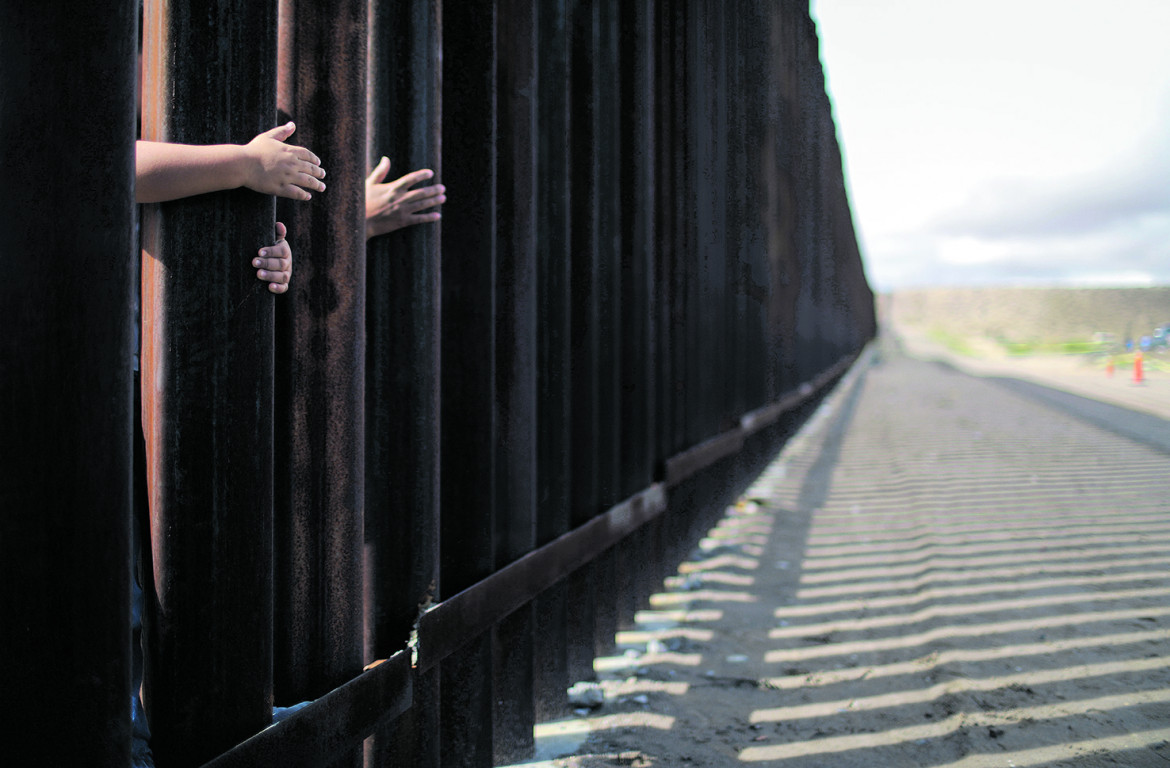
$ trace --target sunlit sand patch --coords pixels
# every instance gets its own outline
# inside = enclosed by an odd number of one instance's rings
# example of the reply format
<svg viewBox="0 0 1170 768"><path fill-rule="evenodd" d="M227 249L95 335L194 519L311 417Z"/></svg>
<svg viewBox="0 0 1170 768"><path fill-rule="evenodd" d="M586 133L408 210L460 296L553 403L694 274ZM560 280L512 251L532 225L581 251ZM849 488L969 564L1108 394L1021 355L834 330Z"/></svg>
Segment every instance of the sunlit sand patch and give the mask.
<svg viewBox="0 0 1170 768"><path fill-rule="evenodd" d="M751 722L785 722L800 719L827 717L843 712L869 711L913 704L929 703L947 695L971 692L986 692L1018 686L1031 686L1163 669L1170 667L1170 660L1158 658L1137 659L1105 662L980 679L959 679L924 687L872 696L761 710L751 713Z"/></svg>
<svg viewBox="0 0 1170 768"><path fill-rule="evenodd" d="M598 657L594 659L593 666L596 672L611 672L629 669L661 665L671 665L689 667L699 667L702 663L702 654L696 654L680 653L667 651L658 653L635 654L619 656Z"/></svg>
<svg viewBox="0 0 1170 768"><path fill-rule="evenodd" d="M1101 755L1108 757L1109 753L1120 752L1160 745L1170 740L1170 729L1157 729L1116 736L1091 739L1024 750L998 752L994 754L968 755L957 761L933 768L987 768L1012 765L1016 768L1026 768L1061 763L1068 764L1072 761L1082 761L1091 756Z"/></svg>
<svg viewBox="0 0 1170 768"><path fill-rule="evenodd" d="M681 638L698 642L710 641L714 636L714 631L707 629L679 627L668 629L649 631L641 631L635 630L618 632L616 636L617 645L643 645L653 640L664 641L676 638Z"/></svg>
<svg viewBox="0 0 1170 768"><path fill-rule="evenodd" d="M1065 717L1142 705L1170 702L1170 690L1153 690L1029 707L1009 709L993 712L975 711L956 714L937 722L882 731L825 737L818 739L758 747L749 747L740 752L739 759L745 762L799 758L911 743L923 739L937 739L962 730L1012 724L1026 719L1037 720Z"/></svg>
<svg viewBox="0 0 1170 768"><path fill-rule="evenodd" d="M726 554L699 561L690 561L682 563L678 569L679 573L685 574L730 568L737 568L745 570L756 570L760 564L758 559Z"/></svg>
<svg viewBox="0 0 1170 768"><path fill-rule="evenodd" d="M700 589L691 591L681 592L659 593L650 596L649 603L653 608L683 604L695 602L753 603L758 601L758 597L750 593Z"/></svg>
<svg viewBox="0 0 1170 768"><path fill-rule="evenodd" d="M684 681L662 681L632 677L622 680L603 680L599 682L605 694L607 699L614 700L624 697L645 694L663 694L675 696L681 696L686 695L690 688L690 684Z"/></svg>
<svg viewBox="0 0 1170 768"><path fill-rule="evenodd" d="M771 651L765 654L765 661L769 663L797 662L811 659L912 648L941 640L965 637L980 637L1068 626L1079 626L1095 622L1109 622L1140 619L1149 617L1170 615L1170 607L1149 607L1111 611L1089 612L1046 617L1035 617L1016 621L940 627L916 634L874 640L833 643L803 648Z"/></svg>
<svg viewBox="0 0 1170 768"><path fill-rule="evenodd" d="M908 566L848 569L838 569L831 572L815 573L802 573L801 584L815 584L872 579L888 579L895 576L911 576L937 569L979 569L996 565L1028 563L1058 563L1075 558L1073 565L1101 564L1111 558L1123 558L1135 555L1145 555L1165 553L1167 549L1166 545L1132 545L1134 546L1092 548L1091 552L1080 550L1037 552L1022 556L1018 553L978 558L931 558L926 562Z"/></svg>
<svg viewBox="0 0 1170 768"><path fill-rule="evenodd" d="M1170 577L1166 571L1156 571L1048 579L982 584L958 587L931 587L906 595L889 596L847 600L825 603L784 606L775 610L776 618L789 619L920 605L935 600L1009 592L1035 591L1075 587L1083 587L1142 581L1164 581Z"/></svg>
<svg viewBox="0 0 1170 768"><path fill-rule="evenodd" d="M664 585L669 589L684 589L692 580L697 578L699 583L705 584L709 583L736 586L751 586L755 581L754 577L745 574L729 573L718 571L703 571L701 575L691 574L687 576L673 576L664 580Z"/></svg>
<svg viewBox="0 0 1170 768"><path fill-rule="evenodd" d="M918 515L920 519L907 522L908 510L903 500L887 520L868 519L865 525L826 525L821 517L817 517L809 531L807 542L811 552L829 548L856 544L861 536L869 537L871 543L912 541L927 536L937 537L961 534L974 536L1051 530L1051 515L1044 511L991 514L953 515L949 506L945 518L925 513ZM1083 528L1113 525L1139 525L1146 522L1155 523L1164 522L1165 518L1154 510L1164 509L1160 500L1151 500L1150 514L1104 514L1100 512L1070 513L1061 519L1061 528L1074 532ZM933 502L925 506L924 511L941 507L939 503Z"/></svg>
<svg viewBox="0 0 1170 768"><path fill-rule="evenodd" d="M657 730L668 731L673 728L676 718L670 716L647 712L629 712L565 720L536 725L534 731L537 738L552 735L583 734L601 731L631 728L649 728Z"/></svg>
<svg viewBox="0 0 1170 768"><path fill-rule="evenodd" d="M802 674L768 678L764 681L768 687L779 690L790 690L898 676L921 675L941 666L950 664L1022 659L1031 656L1050 656L1079 649L1106 648L1115 653L1126 646L1170 640L1170 630L1154 630L1101 636L1052 640L1039 643L1011 645L982 649L956 649L934 652L914 660L874 666L847 667L839 669L823 669Z"/></svg>
<svg viewBox="0 0 1170 768"><path fill-rule="evenodd" d="M1059 573L1095 573L1110 569L1125 569L1125 573L1134 568L1165 566L1170 565L1170 557L1154 557L1150 558L1130 558L1105 562L1087 561L1067 563L1042 563L1021 567L982 569L976 572L939 570L906 579L886 580L800 588L796 595L798 600L893 591L916 590L928 584L975 580L986 581L998 580L1009 581L1032 576L1046 576Z"/></svg>
<svg viewBox="0 0 1170 768"><path fill-rule="evenodd" d="M1069 536L1045 538L1012 539L987 543L955 545L951 543L932 543L901 552L870 552L863 554L816 557L806 556L801 565L805 571L853 568L876 565L885 566L901 563L909 563L930 558L957 557L992 553L1023 552L1038 549L1049 551L1064 548L1082 550L1088 543L1095 547L1110 545L1130 545L1139 540L1143 545L1159 542L1170 543L1170 533L1146 532L1135 531L1125 535L1100 534L1087 539L1081 536Z"/></svg>
<svg viewBox="0 0 1170 768"><path fill-rule="evenodd" d="M595 765L594 759L604 760L607 765L624 756L599 753L577 753L590 733L621 728L651 728L659 730L670 730L674 724L674 718L649 713L634 712L605 716L567 719L538 724L534 728L536 754L533 760L500 768L572 768L576 766ZM650 766L654 762L645 760L636 764ZM626 765L636 765L632 761Z"/></svg>
<svg viewBox="0 0 1170 768"><path fill-rule="evenodd" d="M1037 527L1027 532L1027 537L1020 537L1021 532L999 529L978 534L968 533L962 537L963 545L955 545L955 537L950 535L940 535L928 531L919 536L882 541L813 547L806 548L806 560L817 560L824 558L877 555L886 553L919 551L931 547L985 546L999 542L1023 541L1042 542L1090 537L1095 541L1102 535L1125 535L1142 537L1148 532L1162 533L1170 530L1170 523L1166 523L1164 515L1152 516L1138 520L1134 520L1124 525L1111 521L1097 525L1079 527L1062 525L1059 529Z"/></svg>
<svg viewBox="0 0 1170 768"><path fill-rule="evenodd" d="M723 611L715 609L702 609L693 611L683 610L651 611L647 610L635 612L635 623L641 625L655 625L664 626L692 623L713 622L721 621L723 615Z"/></svg>
<svg viewBox="0 0 1170 768"><path fill-rule="evenodd" d="M908 613L860 618L849 618L839 621L779 628L768 631L769 638L776 639L821 635L832 632L853 632L892 627L903 627L941 617L971 616L980 614L1030 610L1061 605L1081 605L1088 599L1096 602L1137 600L1170 595L1170 587L1159 587L1127 590L1064 594L1008 600L1000 600L932 606Z"/></svg>
<svg viewBox="0 0 1170 768"><path fill-rule="evenodd" d="M744 535L737 533L733 535L714 536L710 534L699 542L699 548L704 551L711 551L722 547L733 548L739 548L747 554L757 557L762 553L762 547L768 543L768 535Z"/></svg>

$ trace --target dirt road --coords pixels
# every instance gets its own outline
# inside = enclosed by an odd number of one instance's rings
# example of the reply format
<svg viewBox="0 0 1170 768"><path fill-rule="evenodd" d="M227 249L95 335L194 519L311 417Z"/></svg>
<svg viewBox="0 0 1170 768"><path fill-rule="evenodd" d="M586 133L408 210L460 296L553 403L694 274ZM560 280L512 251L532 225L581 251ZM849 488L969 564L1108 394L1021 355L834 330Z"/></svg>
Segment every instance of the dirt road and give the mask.
<svg viewBox="0 0 1170 768"><path fill-rule="evenodd" d="M537 766L738 766L746 764L792 767L1169 766L1170 758L1170 450L1093 424L1071 404L1044 403L1001 382L909 357L888 343L867 363L859 366L695 552L630 631L618 636L622 655L595 662L605 698L601 707L538 728ZM1147 415L1141 422L1153 435L1170 434L1170 425Z"/></svg>

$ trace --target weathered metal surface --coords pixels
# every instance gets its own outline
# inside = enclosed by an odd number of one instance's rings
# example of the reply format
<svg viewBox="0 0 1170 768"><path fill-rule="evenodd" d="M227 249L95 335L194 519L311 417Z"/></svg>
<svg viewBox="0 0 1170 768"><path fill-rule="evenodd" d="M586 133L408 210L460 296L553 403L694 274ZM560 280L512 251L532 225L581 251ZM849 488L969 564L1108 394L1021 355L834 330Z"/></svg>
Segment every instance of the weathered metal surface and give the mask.
<svg viewBox="0 0 1170 768"><path fill-rule="evenodd" d="M10 754L32 754L44 765L123 765L129 762L129 609L131 466L131 278L133 222L134 61L136 2L117 0L96 4L4 2L0 12L0 162L7 194L0 210L0 261L4 275L0 288L0 504L0 572L5 586L0 594L0 650L5 658L0 711Z"/></svg>
<svg viewBox="0 0 1170 768"><path fill-rule="evenodd" d="M281 11L279 107L299 125L293 138L322 156L330 188L309 203L282 206L296 260L291 294L278 300L275 452L276 548L272 571L263 553L240 566L245 541L198 543L195 513L159 517L185 539L156 538L166 631L187 638L174 621L210 602L220 612L239 611L251 586L226 595L227 584L277 579L276 696L280 705L317 697L307 709L222 755L220 763L356 764L364 737L367 765L484 766L528 753L533 719L563 714L567 683L592 675L592 660L717 514L813 407L873 331L872 301L853 238L811 19L799 3L581 0L439 3L284 0ZM183 285L167 284L162 246L147 279L153 348L147 350L153 466L198 435L206 413L240 402L240 380L203 390L207 373L159 341L204 320ZM424 166L441 172L452 199L443 207L442 268L438 225L413 227L370 244L367 279L361 184L373 158L392 158L394 176ZM239 20L201 39L169 23L156 55L182 63L232 54L207 66L229 81L255 54L238 55ZM191 712L215 698L244 703L254 731L271 702L260 661L235 690L196 691ZM263 648L267 616L232 635L214 623L208 656ZM193 123L228 110L204 101L224 89L172 88L167 98ZM406 669L405 655L363 674L360 662L400 652L417 620L417 669ZM161 744L196 727L161 696ZM185 208L175 207L148 221L147 241L165 244ZM204 486L225 495L237 468L206 461ZM204 2L194 15L210 29L243 0ZM266 365L241 331L219 347L254 352L232 372ZM193 424L173 441L167 425L180 401ZM203 580L194 598L176 598L179 573ZM218 282L209 276L202 300L220 312ZM213 551L211 577L184 556ZM154 495L176 495L166 476L152 480ZM187 39L206 40L211 52L185 51ZM152 653L176 653L155 637ZM229 525L265 526L247 515ZM110 552L125 561L125 541Z"/></svg>
<svg viewBox="0 0 1170 768"><path fill-rule="evenodd" d="M664 488L654 485L549 543L533 551L460 593L445 600L419 618L419 670L427 671L466 643L561 579L573 574L582 566L667 509Z"/></svg>
<svg viewBox="0 0 1170 768"><path fill-rule="evenodd" d="M205 768L286 768L331 765L336 759L342 759L378 728L409 711L413 704L413 675L411 671L409 651L403 650L373 666L348 682L207 763Z"/></svg>
<svg viewBox="0 0 1170 768"><path fill-rule="evenodd" d="M444 209L442 304L442 450L441 597L446 597L467 588L493 571L496 561L498 447L496 319L497 64L496 9L492 1L448 3L443 8L443 148L446 186L452 193ZM440 747L443 766L489 766L492 759L492 681L490 631L471 642L463 652L446 660L440 673Z"/></svg>
<svg viewBox="0 0 1170 768"><path fill-rule="evenodd" d="M570 213L569 146L565 139L569 132L569 79L568 0L551 0L536 7L538 41L537 88L537 193L535 197L537 251L536 280L538 344L537 351L537 496L536 545L543 545L568 531L570 526L570 414L572 389L569 348L572 296L569 275L570 253ZM537 616L534 682L537 720L558 718L564 710L565 692L570 685L567 662L567 605L565 585L560 584L539 596L534 607Z"/></svg>
<svg viewBox="0 0 1170 768"><path fill-rule="evenodd" d="M655 53L655 3L645 0L621 3L618 9L619 101L625 120L620 121L618 140L623 161L619 164L617 204L621 213L620 290L618 303L621 316L620 419L622 430L620 449L621 485L618 492L623 498L653 482L654 437L657 427L656 403L658 351L655 340L659 296L654 279L656 225L655 177L657 173L655 131L656 122Z"/></svg>
<svg viewBox="0 0 1170 768"><path fill-rule="evenodd" d="M570 279L573 297L570 320L570 368L572 372L572 393L570 418L571 500L571 524L576 527L588 521L600 506L598 452L599 398L598 350L599 346L598 272L596 255L597 215L594 204L597 176L593 135L594 113L598 106L593 99L593 54L598 23L594 3L584 0L572 3L568 10L570 58L570 97L569 143L572 149L569 172L572 200L570 219L571 242ZM568 660L570 680L592 678L594 606L591 590L592 568L569 581L570 601L576 608L570 615Z"/></svg>
<svg viewBox="0 0 1170 768"><path fill-rule="evenodd" d="M321 159L328 187L309 203L283 203L280 209L296 259L294 278L278 316L278 407L282 456L276 475L276 631L275 694L278 704L287 705L322 695L361 671L363 646L362 553L365 443L364 438L366 270L364 236L364 211L367 9L365 1L280 0L278 106L298 126L293 140L311 148Z"/></svg>
<svg viewBox="0 0 1170 768"><path fill-rule="evenodd" d="M378 237L367 242L367 329L365 527L366 661L386 654L405 644L419 611L439 596L440 442L440 224L421 224ZM436 174L428 184L441 182L441 4L432 0L401 2L377 0L370 5L369 133L368 166L373 167L384 154L391 159L390 179L426 167ZM380 733L367 748L367 764L439 765L436 740L425 736L438 733L438 674L420 677L410 716Z"/></svg>
<svg viewBox="0 0 1170 768"><path fill-rule="evenodd" d="M271 715L273 368L273 297L255 277L252 255L274 240L274 199L244 188L144 207L143 219L142 386L150 507L155 602L146 604L146 699L156 757L168 765L196 765L266 726ZM216 0L178 4L161 0L145 4L142 121L144 139L192 144L245 143L275 124L275 3ZM214 642L208 642L208 627L214 627Z"/></svg>
<svg viewBox="0 0 1170 768"><path fill-rule="evenodd" d="M497 85L496 151L497 155L495 315L496 333L496 379L494 420L497 428L495 495L494 568L498 569L530 552L536 545L537 513L537 342L536 165L537 29L533 4L522 0L498 0L496 25ZM534 750L533 729L535 718L533 686L534 618L531 600L497 624L493 632L493 759L496 764L511 764L527 758Z"/></svg>
<svg viewBox="0 0 1170 768"><path fill-rule="evenodd" d="M423 223L378 237L367 242L366 514L365 535L371 603L367 634L367 659L375 658L405 642L421 605L437 598L439 493L440 225ZM436 172L432 184L440 181L439 5L430 0L405 3L381 0L371 4L371 122L373 138L368 155L370 168L384 155L391 158L391 179L424 167Z"/></svg>

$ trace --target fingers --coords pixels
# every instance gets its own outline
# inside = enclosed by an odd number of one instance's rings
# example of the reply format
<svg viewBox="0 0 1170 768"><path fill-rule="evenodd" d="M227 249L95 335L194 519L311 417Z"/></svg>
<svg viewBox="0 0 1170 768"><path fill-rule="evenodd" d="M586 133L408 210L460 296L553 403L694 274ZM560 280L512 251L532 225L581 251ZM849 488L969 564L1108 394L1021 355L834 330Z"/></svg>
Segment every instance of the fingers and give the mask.
<svg viewBox="0 0 1170 768"><path fill-rule="evenodd" d="M386 177L389 171L391 164L389 159L385 156L383 156L367 178L366 181L367 186L374 184L381 183Z"/></svg>
<svg viewBox="0 0 1170 768"><path fill-rule="evenodd" d="M252 260L252 265L257 268L256 274L258 279L267 282L269 291L278 294L286 292L291 277L292 265L292 256L291 249L284 237L287 233L283 224L278 222L275 227L278 240L274 245L260 249L258 257Z"/></svg>
<svg viewBox="0 0 1170 768"><path fill-rule="evenodd" d="M295 132L295 124L291 121L283 125L278 126L263 133L261 135L283 142Z"/></svg>
<svg viewBox="0 0 1170 768"><path fill-rule="evenodd" d="M326 185L316 177L308 173L303 172L295 174L292 183L297 186L316 191L321 192L326 189Z"/></svg>
<svg viewBox="0 0 1170 768"><path fill-rule="evenodd" d="M304 201L308 201L312 199L312 195L305 190L291 183L287 183L280 186L276 192L278 196L290 199Z"/></svg>
<svg viewBox="0 0 1170 768"><path fill-rule="evenodd" d="M431 200L422 207L425 207L446 202L444 185L437 185L433 186L412 190L402 195L399 199L402 204L407 204L414 203L425 200Z"/></svg>
<svg viewBox="0 0 1170 768"><path fill-rule="evenodd" d="M409 173L392 182L391 185L396 189L409 188L421 182L432 178L434 175L433 171L429 169L421 169L416 171Z"/></svg>
<svg viewBox="0 0 1170 768"><path fill-rule="evenodd" d="M318 164L307 162L302 162L298 168L299 171L319 179L325 178L326 174L325 170Z"/></svg>
<svg viewBox="0 0 1170 768"><path fill-rule="evenodd" d="M321 163L320 158L307 148L297 146L299 147L295 147L295 154L297 158L313 166L320 167ZM324 178L324 170L321 168L321 178Z"/></svg>
<svg viewBox="0 0 1170 768"><path fill-rule="evenodd" d="M418 214L420 213L411 214L409 218L409 224L415 224L426 223L439 221L441 218L441 214L437 212L430 212Z"/></svg>

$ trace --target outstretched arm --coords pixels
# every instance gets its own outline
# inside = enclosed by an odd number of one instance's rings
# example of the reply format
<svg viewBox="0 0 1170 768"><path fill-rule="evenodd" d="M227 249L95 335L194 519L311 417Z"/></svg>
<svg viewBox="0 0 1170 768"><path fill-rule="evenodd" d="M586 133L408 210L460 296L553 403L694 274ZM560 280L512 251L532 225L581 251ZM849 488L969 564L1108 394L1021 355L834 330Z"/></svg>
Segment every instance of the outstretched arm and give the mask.
<svg viewBox="0 0 1170 768"><path fill-rule="evenodd" d="M441 204L446 201L445 186L440 184L416 189L409 189L414 185L434 177L433 170L423 169L407 174L393 182L383 183L390 169L390 160L384 156L366 180L366 240L414 224L438 221L442 216L437 212L419 213L424 210Z"/></svg>
<svg viewBox="0 0 1170 768"><path fill-rule="evenodd" d="M319 158L308 149L283 143L296 129L291 122L260 134L246 145L225 144L200 146L146 141L138 141L136 147L136 202L153 203L244 186L261 193L301 200L312 199L308 190L323 191L325 171L321 168Z"/></svg>

